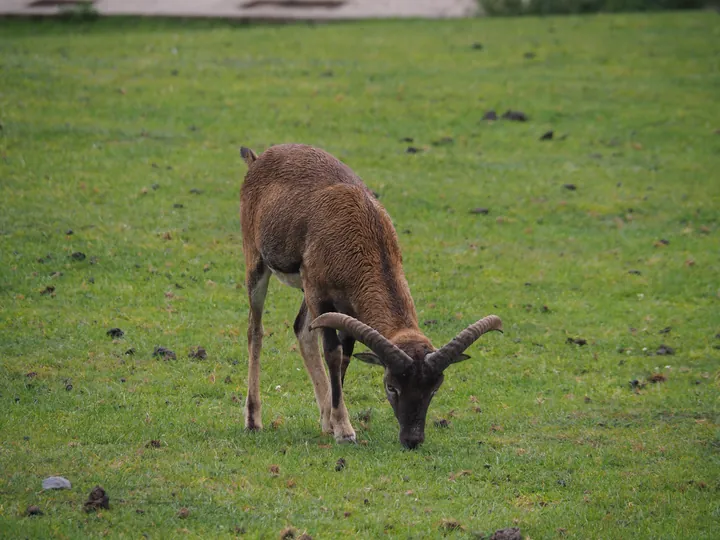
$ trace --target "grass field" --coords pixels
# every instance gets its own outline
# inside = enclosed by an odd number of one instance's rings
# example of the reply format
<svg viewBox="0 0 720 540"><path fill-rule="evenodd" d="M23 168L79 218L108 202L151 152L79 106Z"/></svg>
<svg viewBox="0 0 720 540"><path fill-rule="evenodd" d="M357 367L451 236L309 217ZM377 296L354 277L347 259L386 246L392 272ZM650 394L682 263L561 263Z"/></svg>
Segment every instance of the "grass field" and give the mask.
<svg viewBox="0 0 720 540"><path fill-rule="evenodd" d="M82 24L0 20L0 535L4 538L167 537L278 537L286 526L319 538L360 537L479 537L515 525L529 538L717 538L720 533L720 86L720 24L712 13L269 26L122 20ZM319 432L318 413L291 327L301 296L273 281L268 298L262 384L264 433L245 434L241 415L246 385L246 300L237 200L245 168L237 152L242 143L260 152L272 144L291 141L320 145L346 162L376 191L395 220L420 321L437 346L467 324L491 312L504 318L505 335L486 335L469 351L474 359L452 367L431 407L424 446L413 453L400 449L395 418L383 395L381 370L355 361L346 379L346 399L361 445L339 446ZM85 514L82 503L96 484L106 488L112 509ZM74 483L70 491L42 492L41 479L58 473ZM525 112L528 122L481 120L486 110ZM176 361L152 357L157 345L175 350ZM205 346L207 359L187 358L192 346ZM28 505L38 505L45 515L25 517ZM120 327L125 336L113 340L106 331Z"/></svg>

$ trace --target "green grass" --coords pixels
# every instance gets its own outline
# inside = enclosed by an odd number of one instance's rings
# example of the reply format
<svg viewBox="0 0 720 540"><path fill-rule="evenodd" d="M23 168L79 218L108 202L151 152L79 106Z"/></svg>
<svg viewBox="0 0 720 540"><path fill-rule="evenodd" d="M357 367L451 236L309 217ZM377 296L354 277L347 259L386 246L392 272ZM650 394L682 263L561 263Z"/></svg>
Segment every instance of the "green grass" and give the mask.
<svg viewBox="0 0 720 540"><path fill-rule="evenodd" d="M87 26L48 22L0 21L0 536L5 538L164 537L224 537L242 527L248 537L276 538L287 525L318 538L476 536L515 524L530 538L717 538L720 518L720 338L720 100L720 27L713 13L651 15L235 27L229 23L105 20ZM381 371L355 361L346 379L346 401L363 446L338 446L320 433L316 405L291 332L300 294L273 281L268 298L262 384L265 433L244 433L241 408L246 386L246 302L237 201L245 167L237 153L240 143L260 151L272 144L292 141L320 145L351 165L376 192L395 220L419 317L437 346L465 325L491 312L504 318L506 334L486 336L470 350L474 359L452 367L430 409L426 444L415 453L400 450L394 416L382 393ZM86 515L81 506L96 483L108 490L112 510ZM485 110L513 108L529 114L529 122L481 122ZM41 479L59 473L73 482L72 491L41 492ZM645 382L657 370L668 380L633 390L628 381ZM158 344L175 350L177 361L151 357ZM186 358L194 344L207 348L207 360ZM39 504L45 516L23 517L30 504ZM126 336L113 342L105 332L116 325ZM674 356L655 356L661 343L674 348ZM408 155L404 136L424 152ZM364 428L356 416L370 409L371 419ZM445 519L458 521L464 529L442 528ZM488 216L468 213L474 207L488 207ZM587 346L568 344L567 338L585 338ZM449 429L433 425L438 418L450 419ZM334 465L341 456L348 465L337 473ZM554 141L537 140L552 128Z"/></svg>

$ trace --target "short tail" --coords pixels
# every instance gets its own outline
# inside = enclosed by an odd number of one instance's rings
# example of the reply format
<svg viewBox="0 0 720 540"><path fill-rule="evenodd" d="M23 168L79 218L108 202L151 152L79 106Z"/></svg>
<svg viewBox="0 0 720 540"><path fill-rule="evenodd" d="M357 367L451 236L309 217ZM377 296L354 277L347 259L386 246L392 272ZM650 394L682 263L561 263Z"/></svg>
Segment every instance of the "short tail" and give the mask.
<svg viewBox="0 0 720 540"><path fill-rule="evenodd" d="M256 159L257 161L257 156L254 151L249 148L243 146L240 150L240 154L243 159L249 167Z"/></svg>

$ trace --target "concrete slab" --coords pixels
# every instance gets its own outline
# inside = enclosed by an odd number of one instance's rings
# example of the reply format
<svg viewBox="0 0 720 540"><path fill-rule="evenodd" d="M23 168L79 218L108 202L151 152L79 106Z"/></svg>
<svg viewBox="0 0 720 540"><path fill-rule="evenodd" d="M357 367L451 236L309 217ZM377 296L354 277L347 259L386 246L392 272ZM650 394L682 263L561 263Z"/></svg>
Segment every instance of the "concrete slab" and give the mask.
<svg viewBox="0 0 720 540"><path fill-rule="evenodd" d="M477 0L95 0L92 6L102 15L127 15L181 17L207 17L253 19L307 20L329 20L383 18L453 18L475 16L479 10ZM0 15L55 15L80 3L74 0L0 0Z"/></svg>

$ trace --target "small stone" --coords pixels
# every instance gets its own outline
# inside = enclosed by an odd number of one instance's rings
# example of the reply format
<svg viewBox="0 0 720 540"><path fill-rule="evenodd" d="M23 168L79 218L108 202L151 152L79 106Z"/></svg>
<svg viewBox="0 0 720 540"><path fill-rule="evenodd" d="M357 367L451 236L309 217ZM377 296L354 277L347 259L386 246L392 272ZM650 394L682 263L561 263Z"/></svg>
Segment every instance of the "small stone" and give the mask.
<svg viewBox="0 0 720 540"><path fill-rule="evenodd" d="M42 487L44 490L59 489L71 489L71 485L70 481L63 477L57 476L52 476L47 478L42 481Z"/></svg>

